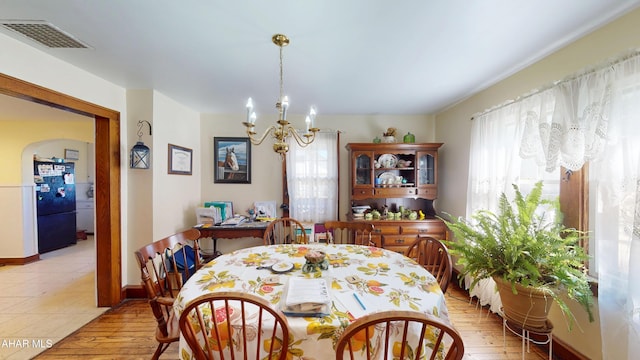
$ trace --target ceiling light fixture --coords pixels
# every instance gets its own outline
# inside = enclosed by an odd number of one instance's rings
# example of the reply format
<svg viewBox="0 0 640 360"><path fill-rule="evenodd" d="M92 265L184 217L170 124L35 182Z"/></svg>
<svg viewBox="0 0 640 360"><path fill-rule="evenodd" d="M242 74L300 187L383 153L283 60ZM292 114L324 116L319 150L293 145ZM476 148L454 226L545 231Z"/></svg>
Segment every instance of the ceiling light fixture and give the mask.
<svg viewBox="0 0 640 360"><path fill-rule="evenodd" d="M274 151L284 156L289 148L286 139L291 136L302 148L314 142L315 134L320 130L315 125L316 109L312 106L305 120L306 124L306 132L301 134L286 120L287 112L289 105L288 97L283 95L283 47L288 45L290 41L286 35L280 34L274 34L271 41L280 48L280 93L276 107L279 113L279 117L277 121L277 125L273 125L268 128L261 137L256 137L255 124L257 118L251 97L249 98L246 105L247 111L247 119L243 124L246 128L246 132L251 142L255 145L260 145L270 133L275 140L273 147Z"/></svg>

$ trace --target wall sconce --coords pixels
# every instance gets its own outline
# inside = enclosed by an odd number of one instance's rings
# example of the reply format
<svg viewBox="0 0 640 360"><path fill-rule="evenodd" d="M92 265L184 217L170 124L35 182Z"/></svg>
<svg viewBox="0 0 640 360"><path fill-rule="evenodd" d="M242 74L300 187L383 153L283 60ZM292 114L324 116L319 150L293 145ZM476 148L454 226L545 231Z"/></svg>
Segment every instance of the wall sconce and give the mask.
<svg viewBox="0 0 640 360"><path fill-rule="evenodd" d="M142 142L141 137L143 134L142 129L145 122L149 127L149 134L151 137L152 133L151 124L145 120L139 120L138 123L138 140L132 148L130 152L130 168L135 169L150 169L150 149Z"/></svg>

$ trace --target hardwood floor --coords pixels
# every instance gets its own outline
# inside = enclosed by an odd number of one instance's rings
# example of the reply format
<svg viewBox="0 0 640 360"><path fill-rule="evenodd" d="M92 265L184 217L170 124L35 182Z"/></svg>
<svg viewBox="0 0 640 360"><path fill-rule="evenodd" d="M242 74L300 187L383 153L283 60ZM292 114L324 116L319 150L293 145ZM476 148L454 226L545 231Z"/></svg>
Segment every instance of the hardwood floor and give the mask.
<svg viewBox="0 0 640 360"><path fill-rule="evenodd" d="M41 360L56 359L149 359L157 346L154 336L155 323L148 305L145 300L128 300L119 306L108 311L61 341L35 358ZM465 360L501 360L522 359L521 344L520 337L507 333L506 348L503 345L502 319L494 314L488 314L486 310L476 309L475 304L470 304L467 293L459 288L456 284L450 284L446 298L451 320L460 333L465 343ZM525 353L525 360L541 360L548 358L544 350L532 345L530 353ZM178 359L178 344L172 344L161 357L161 359Z"/></svg>

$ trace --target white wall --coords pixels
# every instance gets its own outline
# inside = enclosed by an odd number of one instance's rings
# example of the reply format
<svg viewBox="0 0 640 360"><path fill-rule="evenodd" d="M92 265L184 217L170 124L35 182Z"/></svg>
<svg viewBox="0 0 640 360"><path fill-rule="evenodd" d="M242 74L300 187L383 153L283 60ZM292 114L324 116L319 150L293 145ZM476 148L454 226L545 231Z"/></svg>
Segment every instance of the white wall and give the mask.
<svg viewBox="0 0 640 360"><path fill-rule="evenodd" d="M465 214L468 171L470 128L473 114L515 98L536 88L544 86L586 68L600 63L632 48L640 48L640 10L635 10L611 24L600 29L489 88L436 115L437 138L446 144L439 155L439 210L444 211L456 216ZM553 307L551 319L555 326L554 331L555 335L592 359L601 359L599 322L589 323L585 316L581 316L578 320L582 328L569 333L558 309ZM576 310L576 314L581 314L581 310Z"/></svg>

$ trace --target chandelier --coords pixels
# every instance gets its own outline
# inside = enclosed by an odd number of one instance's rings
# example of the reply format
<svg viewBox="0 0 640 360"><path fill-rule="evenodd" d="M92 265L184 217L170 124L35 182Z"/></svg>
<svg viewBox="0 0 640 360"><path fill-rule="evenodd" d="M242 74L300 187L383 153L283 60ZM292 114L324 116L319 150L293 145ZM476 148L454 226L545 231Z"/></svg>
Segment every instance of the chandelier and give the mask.
<svg viewBox="0 0 640 360"><path fill-rule="evenodd" d="M273 147L274 151L282 156L288 151L289 147L286 141L287 138L292 137L301 147L305 147L313 142L316 134L319 130L315 125L316 110L312 106L305 120L306 126L306 132L301 134L286 120L289 103L288 96L283 96L283 47L288 45L290 41L286 35L280 34L275 34L272 38L272 42L279 47L280 57L280 91L278 100L276 105L279 115L276 125L270 126L260 137L256 137L255 124L257 116L253 109L253 103L251 98L249 98L246 105L247 111L247 119L243 124L246 128L246 132L252 144L259 145L270 135L275 141Z"/></svg>

